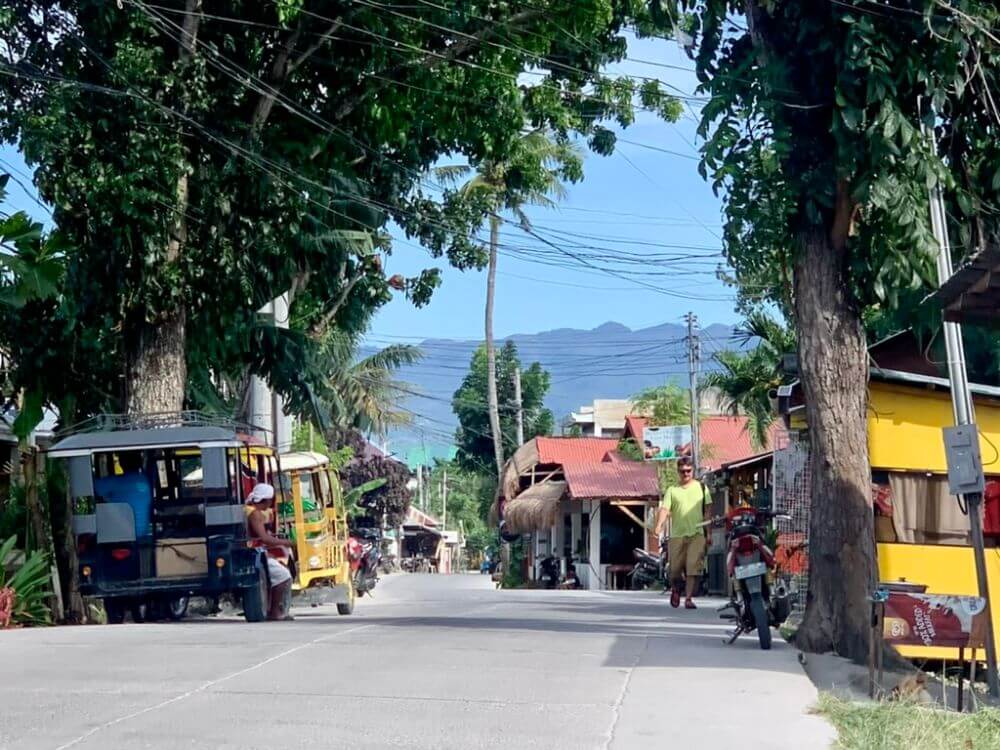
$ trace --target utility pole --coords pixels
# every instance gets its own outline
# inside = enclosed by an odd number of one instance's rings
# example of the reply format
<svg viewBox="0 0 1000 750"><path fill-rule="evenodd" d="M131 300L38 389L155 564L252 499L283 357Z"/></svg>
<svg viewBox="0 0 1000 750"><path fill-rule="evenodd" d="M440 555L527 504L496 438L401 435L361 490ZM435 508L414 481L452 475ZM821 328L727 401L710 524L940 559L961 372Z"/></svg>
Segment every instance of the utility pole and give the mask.
<svg viewBox="0 0 1000 750"><path fill-rule="evenodd" d="M954 418L957 425L970 425L975 427L974 407L969 386L961 328L960 324L944 321L943 325ZM990 599L987 577L981 513L982 505L982 492L973 492L963 495L970 524L970 534L974 553L979 595L986 603L986 622L992 623ZM939 248L937 264L939 286L944 284L952 275L951 252L947 229L945 208L940 183L931 190L930 210L932 229ZM989 625L985 630L985 640L987 679L990 695L1000 698L1000 682L998 678L996 646L993 627ZM925 125L924 132L936 149L933 132ZM978 437L978 427L973 431Z"/></svg>
<svg viewBox="0 0 1000 750"><path fill-rule="evenodd" d="M417 468L417 479L418 505L421 510L425 510L424 497L423 468L421 463Z"/></svg>
<svg viewBox="0 0 1000 750"><path fill-rule="evenodd" d="M692 456L694 475L698 477L700 443L698 414L699 410L697 386L698 368L700 356L700 346L697 336L697 318L692 311L685 316L688 328L687 340L688 344L689 375L690 381L690 412L692 443Z"/></svg>
<svg viewBox="0 0 1000 750"><path fill-rule="evenodd" d="M447 472L447 468L443 468L442 487L442 530L446 529L447 517L447 500L448 488L447 479L448 477Z"/></svg>
<svg viewBox="0 0 1000 750"><path fill-rule="evenodd" d="M524 424L520 367L515 364L514 373L514 394L516 421L516 431L517 445L520 446L524 444Z"/></svg>

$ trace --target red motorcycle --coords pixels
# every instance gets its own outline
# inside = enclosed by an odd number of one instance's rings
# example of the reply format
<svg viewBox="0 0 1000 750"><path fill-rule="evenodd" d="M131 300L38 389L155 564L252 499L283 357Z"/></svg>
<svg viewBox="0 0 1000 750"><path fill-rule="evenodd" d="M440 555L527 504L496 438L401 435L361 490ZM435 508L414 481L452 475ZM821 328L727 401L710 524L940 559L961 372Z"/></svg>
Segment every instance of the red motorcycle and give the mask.
<svg viewBox="0 0 1000 750"><path fill-rule="evenodd" d="M730 614L722 614L722 618L735 620L735 629L725 641L730 645L742 634L756 629L761 649L770 649L772 641L771 627L777 627L786 620L790 612L790 602L783 582L776 583L773 588L768 575L775 567L774 553L766 544L764 527L770 519L788 517L744 507L733 510L725 520L727 529L727 569L730 580L730 602L719 609L720 613L733 610Z"/></svg>

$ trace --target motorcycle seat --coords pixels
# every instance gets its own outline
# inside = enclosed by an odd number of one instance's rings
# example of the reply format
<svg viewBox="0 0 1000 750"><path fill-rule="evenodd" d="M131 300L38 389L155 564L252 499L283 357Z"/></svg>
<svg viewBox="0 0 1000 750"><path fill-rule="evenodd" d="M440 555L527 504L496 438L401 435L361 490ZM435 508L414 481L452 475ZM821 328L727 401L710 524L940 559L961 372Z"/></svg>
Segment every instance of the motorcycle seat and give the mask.
<svg viewBox="0 0 1000 750"><path fill-rule="evenodd" d="M643 560L655 565L659 563L659 559L653 554L641 548L634 548L633 552L634 556L638 560Z"/></svg>

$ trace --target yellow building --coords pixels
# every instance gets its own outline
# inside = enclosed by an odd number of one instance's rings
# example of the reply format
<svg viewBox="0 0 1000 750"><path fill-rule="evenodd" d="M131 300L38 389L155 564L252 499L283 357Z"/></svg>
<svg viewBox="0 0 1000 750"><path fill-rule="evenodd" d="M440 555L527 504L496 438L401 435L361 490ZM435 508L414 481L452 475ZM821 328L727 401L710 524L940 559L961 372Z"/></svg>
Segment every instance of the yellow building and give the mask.
<svg viewBox="0 0 1000 750"><path fill-rule="evenodd" d="M933 375L873 366L869 390L868 441L872 474L880 580L926 584L928 593L978 595L973 551L969 541L969 522L948 490L942 428L954 424L948 380ZM971 385L985 474L1000 477L1000 387ZM1000 643L1000 548L995 537L987 536L987 570L993 608L994 631ZM806 428L800 389L794 387L784 390L783 409L790 429ZM953 649L903 647L900 653L911 658L957 658Z"/></svg>

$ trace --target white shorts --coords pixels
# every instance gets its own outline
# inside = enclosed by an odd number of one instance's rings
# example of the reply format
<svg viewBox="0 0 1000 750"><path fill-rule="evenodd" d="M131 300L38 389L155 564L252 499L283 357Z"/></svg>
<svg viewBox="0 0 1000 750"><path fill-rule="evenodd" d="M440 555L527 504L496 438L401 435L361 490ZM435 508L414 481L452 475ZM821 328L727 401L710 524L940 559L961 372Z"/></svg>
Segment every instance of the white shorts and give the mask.
<svg viewBox="0 0 1000 750"><path fill-rule="evenodd" d="M267 555L267 565L270 582L272 587L282 584L290 580L292 576L289 570L277 560Z"/></svg>

